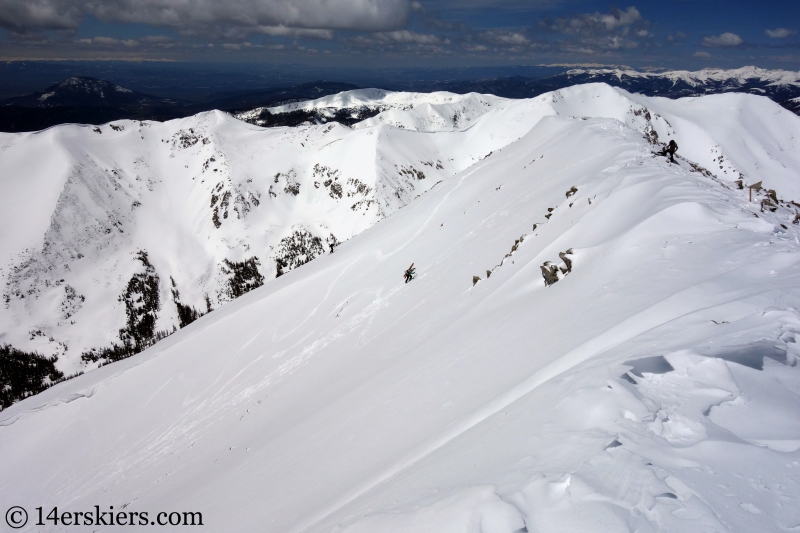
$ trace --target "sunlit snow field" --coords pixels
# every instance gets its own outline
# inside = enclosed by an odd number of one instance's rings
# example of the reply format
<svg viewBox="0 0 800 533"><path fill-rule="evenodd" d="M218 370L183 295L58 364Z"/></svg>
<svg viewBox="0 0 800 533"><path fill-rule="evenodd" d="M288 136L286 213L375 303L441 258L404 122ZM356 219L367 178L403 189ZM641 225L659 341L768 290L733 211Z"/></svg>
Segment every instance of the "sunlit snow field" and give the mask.
<svg viewBox="0 0 800 533"><path fill-rule="evenodd" d="M124 131L65 125L38 134L0 135L0 165L18 170L2 176L1 224L21 230L2 233L5 283L21 253L51 265L40 243L55 221L95 216L139 198L141 209L126 219L129 231L98 247L60 226L63 247L84 246L95 254L86 266L54 260L44 279L66 263L87 303L69 327L48 311L47 289L36 303L13 301L2 309L4 341L23 344L29 324L41 324L79 347L111 339L123 312L109 309L134 266L124 266L133 251L145 247L163 280L173 276L183 292L212 290L215 262L247 250L260 255L267 282L219 308L140 354L69 380L0 412L0 500L31 509L44 504L75 510L112 505L134 510L200 510L208 531L468 533L680 531L783 532L800 528L800 348L800 227L796 224L800 194L800 119L765 98L733 94L676 100L643 97L595 83L515 102L484 95L455 96L469 120L453 120L453 101L412 99L350 129L337 125L262 130L216 112L162 124L123 123ZM268 271L270 247L295 224L335 233L343 244L278 278ZM231 190L252 191L267 200L215 228L200 167L214 153L223 154ZM370 186L375 203L363 211L333 201L314 186L313 164L323 164ZM300 194L269 196L276 174L294 168ZM191 127L211 141L180 149L164 141ZM123 174L113 194L106 174L79 181L101 162ZM680 145L675 165L655 153L671 138ZM78 352L64 354L64 369L80 368ZM541 269L553 266L559 281L546 287ZM404 285L401 273L414 261L418 278ZM403 165L425 172L424 181L399 172ZM149 173L132 171L143 156ZM763 182L750 200L747 185Z"/></svg>

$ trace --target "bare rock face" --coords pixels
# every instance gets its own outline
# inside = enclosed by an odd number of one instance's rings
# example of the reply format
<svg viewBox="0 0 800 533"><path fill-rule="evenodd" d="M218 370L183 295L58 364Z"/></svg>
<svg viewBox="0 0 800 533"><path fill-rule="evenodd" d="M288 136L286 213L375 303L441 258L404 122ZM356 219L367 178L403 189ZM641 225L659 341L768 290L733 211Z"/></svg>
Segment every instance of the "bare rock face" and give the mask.
<svg viewBox="0 0 800 533"><path fill-rule="evenodd" d="M572 262L568 255L572 254L572 248L564 252L559 253L559 256L565 264L566 268L561 271L565 273L568 273L572 271Z"/></svg>
<svg viewBox="0 0 800 533"><path fill-rule="evenodd" d="M549 286L559 281L558 274L558 266L552 265L549 261L540 266L542 273L546 286Z"/></svg>
<svg viewBox="0 0 800 533"><path fill-rule="evenodd" d="M558 254L563 263L563 266L553 264L549 261L547 261L540 267L545 281L545 285L549 286L559 281L559 273L566 275L572 271L572 260L569 256L573 254L573 250L571 248Z"/></svg>
<svg viewBox="0 0 800 533"><path fill-rule="evenodd" d="M478 276L473 276L473 286L477 284L477 282L481 280L482 279Z"/></svg>

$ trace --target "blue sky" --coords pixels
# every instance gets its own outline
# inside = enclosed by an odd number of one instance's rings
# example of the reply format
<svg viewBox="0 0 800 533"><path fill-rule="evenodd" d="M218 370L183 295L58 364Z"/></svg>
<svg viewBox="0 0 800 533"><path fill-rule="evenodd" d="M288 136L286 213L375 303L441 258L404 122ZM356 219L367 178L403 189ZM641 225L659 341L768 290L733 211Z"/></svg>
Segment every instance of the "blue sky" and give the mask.
<svg viewBox="0 0 800 533"><path fill-rule="evenodd" d="M562 64L595 64L670 68L737 67L746 65L800 70L800 2L796 0L669 0L612 4L606 2L567 0L89 0L0 0L0 59L113 59L285 63L327 66L412 67Z"/></svg>

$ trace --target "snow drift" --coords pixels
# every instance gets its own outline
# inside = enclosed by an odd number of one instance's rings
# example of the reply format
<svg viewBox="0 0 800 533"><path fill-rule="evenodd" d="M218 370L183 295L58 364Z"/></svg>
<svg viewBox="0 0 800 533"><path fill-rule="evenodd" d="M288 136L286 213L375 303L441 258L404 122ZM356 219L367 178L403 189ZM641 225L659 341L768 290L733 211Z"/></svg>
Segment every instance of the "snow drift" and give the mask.
<svg viewBox="0 0 800 533"><path fill-rule="evenodd" d="M471 128L451 133L424 133L380 125L356 129L346 135L396 135L390 149L400 152L494 139L478 132L526 131L450 176L407 205L318 258L217 309L136 356L92 371L11 406L0 414L0 498L30 510L44 504L78 512L96 505L139 511L200 511L212 531L482 532L559 531L786 531L800 524L797 498L800 493L800 379L796 338L800 331L800 236L796 205L800 119L762 98L732 95L676 101L638 97L601 85L587 85L486 111ZM653 154L668 137L678 140L680 157L675 165ZM209 118L256 137L267 133L213 115ZM415 261L419 278L404 285L401 272ZM142 225L140 235L168 235L171 230ZM212 230L208 212L191 219ZM173 251L184 241L176 238L162 249ZM746 186L762 181L751 200ZM313 129L293 132L304 141ZM556 280L545 287L544 271Z"/></svg>

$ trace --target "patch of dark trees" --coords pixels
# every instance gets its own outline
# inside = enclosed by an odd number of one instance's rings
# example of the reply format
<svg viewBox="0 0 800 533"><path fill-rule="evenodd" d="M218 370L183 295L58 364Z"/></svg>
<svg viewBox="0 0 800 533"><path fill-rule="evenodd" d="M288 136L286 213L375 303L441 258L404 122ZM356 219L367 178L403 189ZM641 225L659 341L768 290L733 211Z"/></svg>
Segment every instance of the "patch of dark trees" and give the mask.
<svg viewBox="0 0 800 533"><path fill-rule="evenodd" d="M64 374L55 367L56 357L49 358L35 352L25 352L14 348L9 345L1 345L0 350L0 411L16 402L39 393L53 385L65 379Z"/></svg>
<svg viewBox="0 0 800 533"><path fill-rule="evenodd" d="M155 330L157 314L161 307L159 288L160 280L154 268L150 262L146 251L139 251L135 257L144 265L144 271L134 274L129 281L125 291L118 299L125 306L126 314L126 326L119 330L120 344L112 343L111 347L96 349L91 349L81 355L81 359L85 362L111 362L123 359L140 352L171 333L167 331L158 332Z"/></svg>
<svg viewBox="0 0 800 533"><path fill-rule="evenodd" d="M136 258L144 266L144 271L134 274L128 283L125 291L119 298L126 308L126 326L119 330L120 343L113 343L108 347L91 349L80 355L83 362L99 362L101 365L127 358L142 351L175 332L178 328L170 330L156 330L157 315L161 307L159 286L160 280L145 251L138 251ZM229 276L223 294L230 299L234 299L264 284L264 277L258 272L259 260L255 256L241 262L223 260L221 270ZM177 309L180 329L185 327L213 310L208 295L206 295L206 310L198 309L181 301L180 294L174 279L170 277L172 299Z"/></svg>
<svg viewBox="0 0 800 533"><path fill-rule="evenodd" d="M294 229L293 234L282 239L279 244L274 258L276 262L276 277L279 277L291 270L307 263L325 252L322 239L312 234L304 228ZM332 252L335 247L339 243L332 234L333 241L329 239L327 243Z"/></svg>
<svg viewBox="0 0 800 533"><path fill-rule="evenodd" d="M377 115L383 109L363 106L356 108L348 108L322 113L315 111L300 110L283 113L272 114L266 109L262 109L258 115L243 120L249 123L263 127L296 126L303 124L324 124L330 122L335 122L349 126Z"/></svg>
<svg viewBox="0 0 800 533"><path fill-rule="evenodd" d="M206 304L206 311L199 310L190 305L183 304L180 299L180 294L174 280L170 275L172 297L177 309L179 321L179 328L184 328L205 314L212 310L211 303L208 295L205 296Z"/></svg>
<svg viewBox="0 0 800 533"><path fill-rule="evenodd" d="M147 251L139 251L134 258L141 263L143 270L134 274L118 299L126 308L126 325L118 331L120 342L115 342L106 347L89 349L80 356L84 363L100 363L100 366L127 358L142 351L175 332L177 328L170 330L156 330L157 315L162 306L159 287L160 279L149 259ZM0 411L18 401L36 394L59 382L75 376L66 376L54 366L58 358L54 356L49 358L34 352L25 352L4 344L0 349ZM264 284L264 278L259 272L260 261L255 256L240 262L224 260L221 268L228 276L224 294L230 299L234 299ZM206 310L201 310L182 302L174 279L170 277L172 299L177 309L180 328L184 328L199 318L212 311L211 301L206 294Z"/></svg>
<svg viewBox="0 0 800 533"><path fill-rule="evenodd" d="M225 294L228 298L233 299L237 298L254 289L263 285L264 281L264 277L260 274L258 269L260 263L257 257L254 256L242 262L235 262L224 259L221 270L229 276L225 290Z"/></svg>

